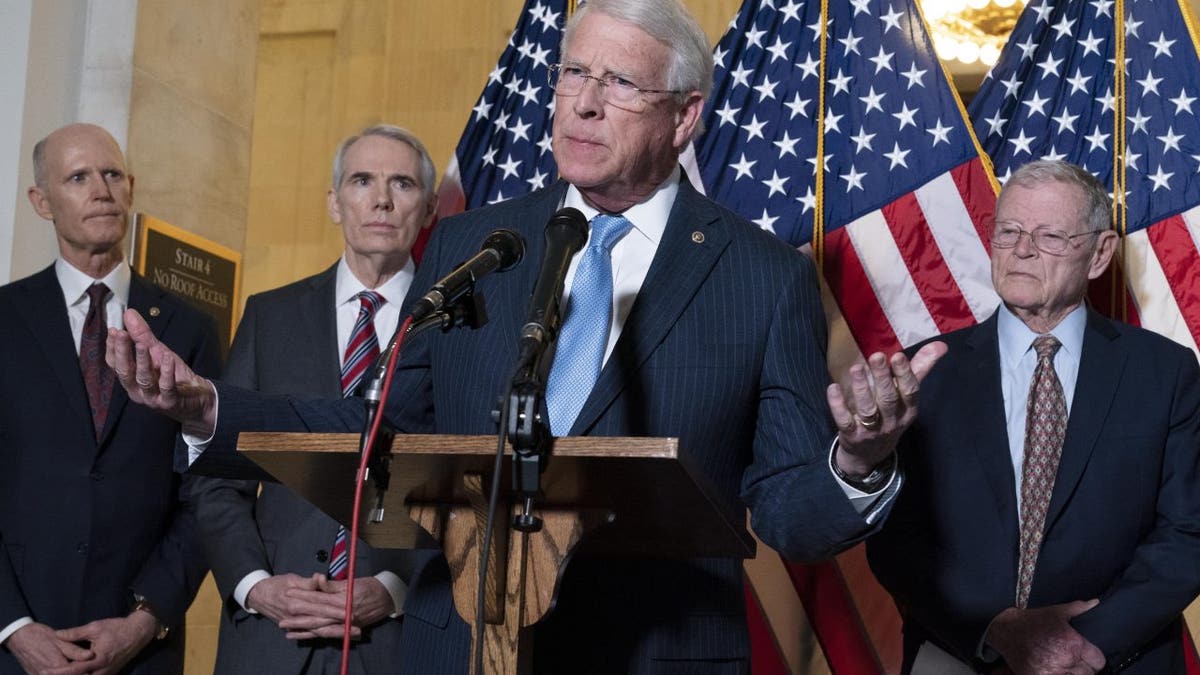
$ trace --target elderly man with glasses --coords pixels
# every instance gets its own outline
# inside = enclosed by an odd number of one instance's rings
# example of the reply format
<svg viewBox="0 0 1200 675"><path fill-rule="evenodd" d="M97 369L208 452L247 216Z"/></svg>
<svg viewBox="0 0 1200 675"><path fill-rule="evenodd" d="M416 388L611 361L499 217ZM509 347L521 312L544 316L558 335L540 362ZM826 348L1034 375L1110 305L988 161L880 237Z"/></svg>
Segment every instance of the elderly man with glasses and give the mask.
<svg viewBox="0 0 1200 675"><path fill-rule="evenodd" d="M553 149L562 180L525 197L470 212L437 225L413 285L420 293L476 251L491 228L506 227L521 233L528 247L522 267L479 281L492 321L480 329L419 338L402 358L387 414L403 432L495 434L491 411L508 383L544 246L544 224L562 207L575 207L591 221L588 243L571 261L566 275L563 320L555 354L547 357L546 417L553 435L678 437L682 453L711 485L719 500L747 505L761 539L794 559L825 558L878 530L903 481L892 452L899 433L915 417L918 380L943 349L935 344L913 359L877 354L853 369L847 390L827 385L825 328L814 264L796 250L698 193L681 174L678 157L696 132L712 79L712 58L704 33L678 0L591 0L570 18L556 75ZM731 558L634 560L578 551L561 580L557 606L534 632L533 668L539 673L747 673L750 663L741 560ZM200 437L217 432L207 452L228 452L230 432L256 423L274 429L356 428L360 407L334 402L260 401L219 383L220 418L217 422L211 386L173 389L174 380L194 381L186 371L166 371L163 392L138 399L178 413ZM415 574L406 603L402 664L408 673L466 672L466 628L451 608L444 560ZM110 357L125 383L163 361L133 363L129 339L115 339Z"/></svg>
<svg viewBox="0 0 1200 675"><path fill-rule="evenodd" d="M898 455L908 483L883 531L867 543L872 570L894 597L905 619L905 672L968 673L1004 666L1014 673L1185 673L1181 613L1200 590L1200 373L1194 353L1156 334L1104 318L1084 305L1088 282L1104 273L1118 244L1106 189L1088 172L1062 161L1035 161L1015 171L1000 194L991 235L993 281L1003 303L985 323L940 337L950 349L922 384L922 413L901 439Z"/></svg>

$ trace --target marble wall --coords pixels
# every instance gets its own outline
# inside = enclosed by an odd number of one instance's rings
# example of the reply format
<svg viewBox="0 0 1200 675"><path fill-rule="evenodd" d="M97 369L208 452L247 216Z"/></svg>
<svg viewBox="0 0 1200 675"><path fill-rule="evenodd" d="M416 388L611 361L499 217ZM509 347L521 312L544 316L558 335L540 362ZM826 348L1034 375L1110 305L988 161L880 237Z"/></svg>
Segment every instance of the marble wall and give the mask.
<svg viewBox="0 0 1200 675"><path fill-rule="evenodd" d="M258 0L229 0L218 3L198 3L185 0L158 0L142 3L137 16L136 40L133 52L132 87L127 155L136 179L135 208L239 251L243 247L249 188L250 149L254 110L254 85L258 29Z"/></svg>

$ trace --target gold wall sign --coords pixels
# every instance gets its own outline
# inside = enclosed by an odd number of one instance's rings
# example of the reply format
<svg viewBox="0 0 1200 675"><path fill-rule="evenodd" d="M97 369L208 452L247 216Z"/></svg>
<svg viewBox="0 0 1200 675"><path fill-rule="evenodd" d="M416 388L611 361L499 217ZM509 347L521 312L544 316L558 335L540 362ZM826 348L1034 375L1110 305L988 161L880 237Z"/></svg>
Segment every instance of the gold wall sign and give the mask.
<svg viewBox="0 0 1200 675"><path fill-rule="evenodd" d="M223 350L230 344L237 317L236 301L241 272L241 255L237 252L159 219L140 213L134 219L134 269L152 283L180 297L216 320Z"/></svg>

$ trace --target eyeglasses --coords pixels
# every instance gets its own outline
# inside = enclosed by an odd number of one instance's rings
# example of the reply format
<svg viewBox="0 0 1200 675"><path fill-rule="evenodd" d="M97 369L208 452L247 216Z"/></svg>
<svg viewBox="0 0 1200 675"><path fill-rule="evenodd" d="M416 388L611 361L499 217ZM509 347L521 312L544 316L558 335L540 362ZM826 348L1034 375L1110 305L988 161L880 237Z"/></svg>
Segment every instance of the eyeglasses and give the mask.
<svg viewBox="0 0 1200 675"><path fill-rule="evenodd" d="M1100 234L1101 230L1096 230L1070 235L1060 231L1040 228L1030 232L1024 230L1015 223L1006 221L997 221L993 227L990 240L993 246L1000 248L1013 248L1018 244L1022 236L1029 236L1032 243L1039 251L1053 255L1062 255L1067 251L1074 238Z"/></svg>
<svg viewBox="0 0 1200 675"><path fill-rule="evenodd" d="M594 77L581 67L561 64L554 64L549 67L549 85L557 94L565 96L575 96L580 94L588 80L592 80L599 84L601 100L616 107L632 112L643 112L647 106L645 94L680 94L679 90L667 90L642 88L637 86L624 77L612 74Z"/></svg>

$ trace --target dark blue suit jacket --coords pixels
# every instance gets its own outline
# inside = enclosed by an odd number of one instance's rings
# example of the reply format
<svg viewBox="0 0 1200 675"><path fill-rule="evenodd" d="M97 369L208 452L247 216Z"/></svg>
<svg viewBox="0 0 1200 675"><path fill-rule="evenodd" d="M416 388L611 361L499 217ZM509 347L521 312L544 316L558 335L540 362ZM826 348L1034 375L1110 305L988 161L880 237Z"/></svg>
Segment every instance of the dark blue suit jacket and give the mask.
<svg viewBox="0 0 1200 675"><path fill-rule="evenodd" d="M145 596L173 631L168 641L151 643L135 660L127 672L150 674L182 672L184 615L207 569L192 514L180 501L181 477L173 471L172 455L178 424L133 404L116 383L101 441L95 439L78 358L74 347L61 288L52 267L0 289L0 415L0 626L26 615L57 629L129 613L132 591ZM129 304L146 318L154 334L202 374L218 372L218 339L211 319L135 276L131 282ZM0 649L0 673L22 673L9 651Z"/></svg>
<svg viewBox="0 0 1200 675"><path fill-rule="evenodd" d="M1110 668L1149 674L1183 673L1180 614L1200 591L1200 373L1194 353L1160 336L1089 312L1072 409L1029 602L1030 608L1099 597L1100 605L1071 621L1078 631L1104 651ZM922 384L920 417L901 440L900 457L908 482L882 532L867 542L871 567L903 611L909 651L928 638L962 659L971 660L992 617L1014 603L1019 535L1016 488L1003 413L996 316L980 324L940 337L950 349Z"/></svg>
<svg viewBox="0 0 1200 675"><path fill-rule="evenodd" d="M249 573L261 569L273 574L293 573L306 577L325 572L338 524L288 488L273 482L260 481L196 477L195 501L200 530L216 583L224 600L216 672L226 675L259 675L265 673L299 673L314 648L340 651L341 640L288 640L274 621L260 615L249 615L232 597L235 586ZM335 307L336 264L321 273L249 298L235 337L224 376L229 383L267 393L336 398L342 393ZM389 672L399 650L400 621L386 618L365 632L366 638L355 644L354 652L368 673ZM411 575L406 551L376 550L360 541L355 573L361 578L388 569L407 581Z"/></svg>
<svg viewBox="0 0 1200 675"><path fill-rule="evenodd" d="M821 559L865 537L871 529L843 494L828 466L833 431L823 394L827 382L825 328L813 263L794 249L695 192L683 182L659 248L613 352L573 428L572 435L676 437L725 500L741 499L750 507L756 532L768 544L794 559ZM558 606L536 633L535 666L539 672L654 672L656 661L724 660L734 673L745 669L748 650L740 559L615 561L580 555L572 561L563 580ZM526 240L526 261L512 271L486 277L477 286L487 300L490 322L480 330L425 335L406 346L388 414L401 429L412 432L495 434L490 414L508 379L544 248L544 225L560 205L567 186L561 182L531 195L448 219L435 228L409 301L474 252L491 229L503 227L518 231ZM221 414L215 448L230 448L234 432L242 428L358 429L358 406L258 400L221 386ZM424 623L437 628L451 615L442 562L410 589L405 631ZM404 666L421 673L421 656L404 653ZM428 639L416 651L442 650L450 642ZM462 631L450 643L462 645ZM465 672L465 658L454 669Z"/></svg>

